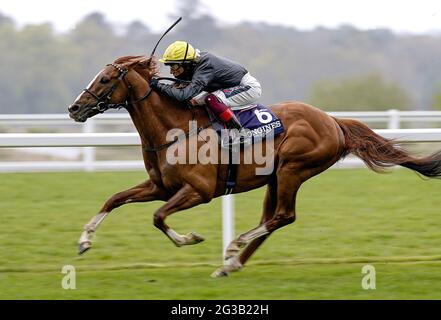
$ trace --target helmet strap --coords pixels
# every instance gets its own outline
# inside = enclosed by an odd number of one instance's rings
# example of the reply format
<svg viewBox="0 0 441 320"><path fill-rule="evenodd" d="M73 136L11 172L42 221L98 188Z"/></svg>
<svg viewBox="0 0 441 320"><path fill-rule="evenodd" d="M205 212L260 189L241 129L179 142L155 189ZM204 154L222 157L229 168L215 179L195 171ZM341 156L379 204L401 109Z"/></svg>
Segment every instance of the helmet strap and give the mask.
<svg viewBox="0 0 441 320"><path fill-rule="evenodd" d="M189 44L187 41L186 48L186 49L183 61L182 60L183 64L186 60L189 46Z"/></svg>

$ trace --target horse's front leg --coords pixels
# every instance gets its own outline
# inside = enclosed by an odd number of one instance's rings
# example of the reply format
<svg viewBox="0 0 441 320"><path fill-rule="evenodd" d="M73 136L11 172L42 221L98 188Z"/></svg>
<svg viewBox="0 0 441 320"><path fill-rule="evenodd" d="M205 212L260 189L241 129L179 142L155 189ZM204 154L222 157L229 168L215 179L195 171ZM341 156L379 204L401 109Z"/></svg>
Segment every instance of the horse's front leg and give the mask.
<svg viewBox="0 0 441 320"><path fill-rule="evenodd" d="M166 200L167 198L166 193L150 180L124 191L117 193L108 199L98 214L92 218L88 224L86 224L79 240L79 255L90 249L92 242L92 238L98 227L101 223L112 210L124 204L136 202L146 202L156 200Z"/></svg>
<svg viewBox="0 0 441 320"><path fill-rule="evenodd" d="M181 235L166 225L164 221L166 217L178 211L184 210L206 202L199 192L197 192L191 185L187 184L169 199L167 203L155 212L154 217L154 225L166 234L169 239L177 246L196 244L203 241L204 238L193 232L189 233L186 235Z"/></svg>

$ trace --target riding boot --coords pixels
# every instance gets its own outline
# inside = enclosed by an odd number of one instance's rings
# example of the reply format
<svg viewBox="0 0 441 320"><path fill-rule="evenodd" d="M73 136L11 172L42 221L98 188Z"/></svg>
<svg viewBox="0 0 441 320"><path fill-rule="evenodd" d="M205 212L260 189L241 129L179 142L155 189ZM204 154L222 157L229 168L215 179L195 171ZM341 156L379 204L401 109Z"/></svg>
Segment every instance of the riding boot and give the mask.
<svg viewBox="0 0 441 320"><path fill-rule="evenodd" d="M231 111L231 117L229 121L227 122L227 126L231 129L236 129L240 131L243 129L243 128L240 122L235 115L231 110L228 111Z"/></svg>
<svg viewBox="0 0 441 320"><path fill-rule="evenodd" d="M237 118L231 109L217 98L214 94L210 94L204 99L207 105L216 115L219 119L227 125L230 129L234 128L240 131L242 128L242 126Z"/></svg>

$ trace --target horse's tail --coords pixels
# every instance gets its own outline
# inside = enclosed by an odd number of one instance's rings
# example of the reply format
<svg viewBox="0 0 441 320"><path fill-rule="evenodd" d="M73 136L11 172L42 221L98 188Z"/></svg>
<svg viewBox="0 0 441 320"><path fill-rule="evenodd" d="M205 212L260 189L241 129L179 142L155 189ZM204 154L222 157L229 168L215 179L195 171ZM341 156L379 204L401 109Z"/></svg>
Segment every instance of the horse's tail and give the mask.
<svg viewBox="0 0 441 320"><path fill-rule="evenodd" d="M393 140L387 139L377 134L364 124L359 121L347 119L340 119L334 118L344 133L345 143L344 150L341 157L345 157L347 154L351 153L362 159L369 168L376 172L384 172L384 168L390 167L395 165L399 165L413 170L427 177L434 178L441 178L441 150L429 156L422 158L417 158L411 155L401 147L400 142Z"/></svg>

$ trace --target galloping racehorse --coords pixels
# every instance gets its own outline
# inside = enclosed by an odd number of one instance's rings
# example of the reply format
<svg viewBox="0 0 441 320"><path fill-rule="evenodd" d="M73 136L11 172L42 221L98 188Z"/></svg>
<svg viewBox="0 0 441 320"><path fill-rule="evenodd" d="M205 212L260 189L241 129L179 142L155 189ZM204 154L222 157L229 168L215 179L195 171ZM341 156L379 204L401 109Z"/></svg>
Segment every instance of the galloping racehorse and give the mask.
<svg viewBox="0 0 441 320"><path fill-rule="evenodd" d="M204 108L189 109L186 105L156 93L149 88L149 80L158 72L155 59L142 56L128 56L119 58L99 72L87 88L83 91L69 108L71 118L79 122L85 122L88 118L112 108L125 107L140 135L144 163L150 179L138 185L110 197L99 212L85 227L79 241L79 254L91 248L91 238L99 225L112 210L127 203L162 200L167 202L154 213L154 224L177 246L197 244L205 239L195 233L180 235L165 223L166 217L178 211L187 209L212 200L224 194L227 164L200 164L170 164L166 158L167 148L175 143L184 143L190 136L188 122L195 119L202 129L198 134L209 129L210 120ZM434 178L441 176L441 151L424 158L416 158L400 148L399 143L379 136L360 121L334 118L314 107L300 102L285 102L271 106L271 110L282 120L285 131L273 139L273 153L269 156L275 168L267 175L256 175L257 164L240 164L237 169L237 179L233 193L241 193L266 185L267 189L263 206L263 213L259 224L253 229L238 236L226 247L225 264L213 273L212 277L221 277L240 269L255 251L272 232L295 221L296 215L295 209L296 195L302 183L327 169L347 154L352 153L362 159L370 169L380 173L387 167L398 165L411 169L427 177ZM179 141L167 141L166 132L177 127L189 134ZM198 140L197 150L210 142Z"/></svg>

